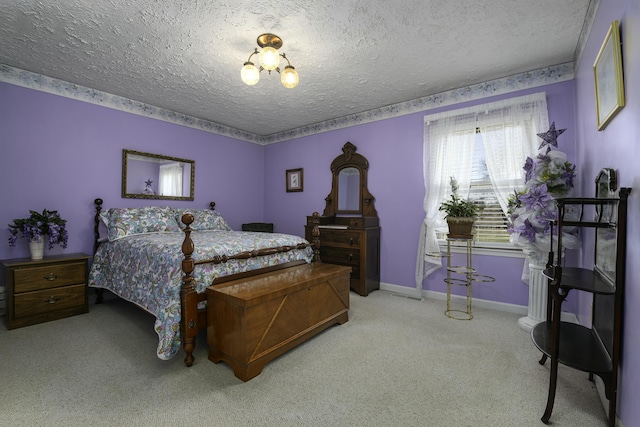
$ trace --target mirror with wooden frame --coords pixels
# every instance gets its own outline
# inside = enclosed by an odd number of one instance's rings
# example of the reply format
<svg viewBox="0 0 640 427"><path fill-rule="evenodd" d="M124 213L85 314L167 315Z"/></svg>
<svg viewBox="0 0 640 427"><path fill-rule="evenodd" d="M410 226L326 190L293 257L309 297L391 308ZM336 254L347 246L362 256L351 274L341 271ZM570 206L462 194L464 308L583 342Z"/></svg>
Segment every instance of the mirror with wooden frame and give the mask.
<svg viewBox="0 0 640 427"><path fill-rule="evenodd" d="M194 200L195 169L195 161L191 160L168 156L123 149L122 160L122 198L129 198L175 200Z"/></svg>
<svg viewBox="0 0 640 427"><path fill-rule="evenodd" d="M343 154L336 157L331 164L332 178L332 186L331 193L325 198L326 204L323 216L344 215L357 215L377 217L377 213L374 206L374 198L369 191L367 185L367 176L369 164L366 158L360 154L356 153L357 147L348 141L342 148Z"/></svg>

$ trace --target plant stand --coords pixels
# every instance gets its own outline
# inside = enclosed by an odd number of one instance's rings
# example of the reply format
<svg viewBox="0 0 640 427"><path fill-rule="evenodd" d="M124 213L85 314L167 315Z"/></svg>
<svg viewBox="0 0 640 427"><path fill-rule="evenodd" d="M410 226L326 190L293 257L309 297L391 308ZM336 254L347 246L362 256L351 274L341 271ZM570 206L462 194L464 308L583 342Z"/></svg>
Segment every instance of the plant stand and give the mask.
<svg viewBox="0 0 640 427"><path fill-rule="evenodd" d="M473 318L472 309L472 286L473 282L492 282L496 279L490 276L477 274L476 270L472 267L472 246L473 238L469 237L461 238L448 236L447 241L447 277L444 279L447 284L447 309L444 314L450 318L460 320L470 320ZM452 286L465 286L465 305L464 309L460 309L452 308L451 299L451 292ZM460 266L455 266L451 264L451 254L452 242L457 243L453 246L464 246L466 249L466 265Z"/></svg>

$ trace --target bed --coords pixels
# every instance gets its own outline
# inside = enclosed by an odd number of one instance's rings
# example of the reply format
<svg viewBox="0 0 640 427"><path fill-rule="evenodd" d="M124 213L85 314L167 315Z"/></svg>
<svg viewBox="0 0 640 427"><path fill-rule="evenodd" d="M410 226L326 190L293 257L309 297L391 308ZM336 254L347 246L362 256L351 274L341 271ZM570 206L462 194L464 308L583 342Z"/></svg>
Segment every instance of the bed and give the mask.
<svg viewBox="0 0 640 427"><path fill-rule="evenodd" d="M89 274L89 286L97 289L97 303L102 302L102 293L105 289L151 313L156 318L154 327L159 339L157 357L165 360L173 358L182 348L186 354L184 361L190 367L194 361L195 340L197 333L207 327L206 288L211 285L253 276L309 263L319 259L319 230L315 230L313 244L300 237L287 234L233 231L222 216L215 209L215 203L211 203L209 209L181 209L166 207L112 208L102 211L103 200L96 199L94 259Z"/></svg>

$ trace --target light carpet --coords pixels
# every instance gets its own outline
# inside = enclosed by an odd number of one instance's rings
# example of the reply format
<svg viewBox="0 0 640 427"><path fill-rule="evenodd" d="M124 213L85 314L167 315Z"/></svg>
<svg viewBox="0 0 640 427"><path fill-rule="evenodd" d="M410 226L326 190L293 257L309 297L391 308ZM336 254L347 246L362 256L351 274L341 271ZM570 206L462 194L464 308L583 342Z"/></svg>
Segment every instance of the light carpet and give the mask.
<svg viewBox="0 0 640 427"><path fill-rule="evenodd" d="M0 327L0 425L59 426L484 426L541 426L548 388L549 364L539 366L540 353L517 324L518 315L475 307L472 321L451 320L444 315L445 302L433 300L420 301L396 296L379 290L363 298L352 292L349 322L333 327L269 363L259 376L243 384L226 364L208 362L205 333L198 337L194 367L185 368L182 353L168 362L156 358L157 337L153 329L153 317L133 305L112 297L100 305L90 304L90 313L9 331ZM560 365L556 401L551 420L554 426L604 426L607 420L595 389L587 374Z"/></svg>

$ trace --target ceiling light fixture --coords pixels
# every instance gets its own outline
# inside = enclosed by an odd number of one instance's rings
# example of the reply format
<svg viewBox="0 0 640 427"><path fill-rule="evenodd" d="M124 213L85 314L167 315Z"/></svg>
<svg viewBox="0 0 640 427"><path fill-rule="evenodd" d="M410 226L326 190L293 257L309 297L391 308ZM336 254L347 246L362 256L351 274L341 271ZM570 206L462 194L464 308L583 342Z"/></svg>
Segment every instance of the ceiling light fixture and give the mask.
<svg viewBox="0 0 640 427"><path fill-rule="evenodd" d="M284 53L280 54L277 50L283 46L282 39L275 35L270 33L261 34L257 39L257 44L262 48L260 51L256 48L245 63L241 71L241 77L244 83L248 85L255 85L259 80L259 73L265 69L270 73L274 70L281 74L281 82L284 87L289 88L295 88L299 82L299 75ZM261 65L259 69L251 62L251 58L257 54ZM288 64L281 72L279 67L280 57L284 58Z"/></svg>

